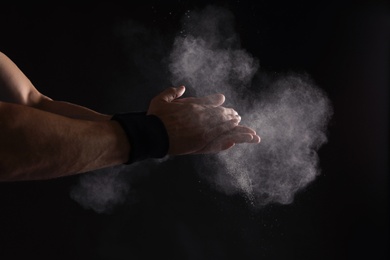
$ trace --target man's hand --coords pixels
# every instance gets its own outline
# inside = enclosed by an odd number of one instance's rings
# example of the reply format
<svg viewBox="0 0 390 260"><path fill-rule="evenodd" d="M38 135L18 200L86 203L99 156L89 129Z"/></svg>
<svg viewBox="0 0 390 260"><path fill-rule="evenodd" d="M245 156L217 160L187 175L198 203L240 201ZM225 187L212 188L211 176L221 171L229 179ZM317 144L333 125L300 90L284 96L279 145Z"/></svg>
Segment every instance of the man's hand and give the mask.
<svg viewBox="0 0 390 260"><path fill-rule="evenodd" d="M153 99L150 104L147 114L152 114L158 116L163 122L167 130L170 141L170 148L168 153L172 155L197 154L200 153L216 153L229 148L233 146L237 143L258 143L261 139L256 134L254 130L247 127L238 125L241 119L237 112L233 109L220 106L224 103L225 98L222 94L218 94L200 98L189 98L177 99L185 93L185 86L177 88L168 88Z"/></svg>

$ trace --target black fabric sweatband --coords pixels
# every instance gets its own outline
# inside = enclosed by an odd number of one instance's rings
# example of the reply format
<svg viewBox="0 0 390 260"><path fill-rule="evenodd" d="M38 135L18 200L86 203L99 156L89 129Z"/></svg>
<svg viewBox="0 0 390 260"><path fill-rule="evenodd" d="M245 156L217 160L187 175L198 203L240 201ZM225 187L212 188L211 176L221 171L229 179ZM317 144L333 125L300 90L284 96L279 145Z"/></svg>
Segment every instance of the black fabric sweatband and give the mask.
<svg viewBox="0 0 390 260"><path fill-rule="evenodd" d="M151 115L147 115L146 112L130 112L126 113L120 113L114 114L111 120L114 120L120 123L126 134L129 140L131 147L129 159L125 164L129 164L149 158L162 158L167 155L169 148L169 138L164 124L157 116Z"/></svg>

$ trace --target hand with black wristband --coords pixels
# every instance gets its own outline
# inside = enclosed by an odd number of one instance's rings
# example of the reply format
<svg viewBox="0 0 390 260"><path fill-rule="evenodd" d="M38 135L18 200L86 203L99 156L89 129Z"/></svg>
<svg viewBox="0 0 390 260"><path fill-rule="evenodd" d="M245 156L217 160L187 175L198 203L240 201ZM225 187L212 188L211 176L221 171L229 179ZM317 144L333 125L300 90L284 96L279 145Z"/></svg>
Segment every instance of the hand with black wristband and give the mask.
<svg viewBox="0 0 390 260"><path fill-rule="evenodd" d="M128 163L131 163L148 158L161 158L168 154L173 155L216 153L230 148L237 143L260 143L260 138L253 129L239 125L241 118L234 109L222 107L225 98L222 94L218 94L199 98L179 98L185 93L185 87L169 88L158 95L151 101L148 111L145 113L118 113L111 118L119 122L127 134L130 144L130 157Z"/></svg>

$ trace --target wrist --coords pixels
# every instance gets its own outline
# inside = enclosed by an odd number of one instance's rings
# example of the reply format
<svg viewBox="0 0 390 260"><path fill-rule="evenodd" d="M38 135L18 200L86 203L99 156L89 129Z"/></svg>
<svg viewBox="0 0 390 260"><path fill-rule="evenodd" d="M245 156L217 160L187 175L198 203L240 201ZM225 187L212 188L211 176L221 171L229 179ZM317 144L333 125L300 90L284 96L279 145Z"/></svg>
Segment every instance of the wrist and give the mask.
<svg viewBox="0 0 390 260"><path fill-rule="evenodd" d="M130 147L130 151L128 160L125 164L130 164L134 162L144 160L150 158L162 158L167 155L169 148L169 138L163 122L156 116L152 115L146 115L146 112L130 112L128 113L120 113L114 114L111 118L111 120L117 121L121 126L126 134Z"/></svg>

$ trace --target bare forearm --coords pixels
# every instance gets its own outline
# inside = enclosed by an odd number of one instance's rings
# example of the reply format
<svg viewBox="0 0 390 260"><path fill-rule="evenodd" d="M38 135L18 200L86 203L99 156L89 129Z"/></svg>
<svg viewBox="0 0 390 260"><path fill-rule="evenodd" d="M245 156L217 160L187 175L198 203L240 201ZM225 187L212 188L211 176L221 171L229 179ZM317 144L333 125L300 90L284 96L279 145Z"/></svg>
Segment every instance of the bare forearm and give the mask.
<svg viewBox="0 0 390 260"><path fill-rule="evenodd" d="M93 110L82 106L67 102L62 101L58 101L52 100L46 97L43 97L38 104L35 104L34 107L42 110L75 119L79 119L95 121L106 121L110 119L111 115L102 114L97 112Z"/></svg>
<svg viewBox="0 0 390 260"><path fill-rule="evenodd" d="M50 179L84 172L123 163L127 160L130 149L126 136L119 124L111 120L101 121L89 121L72 119L25 106L1 102L0 104L0 180L4 181Z"/></svg>

